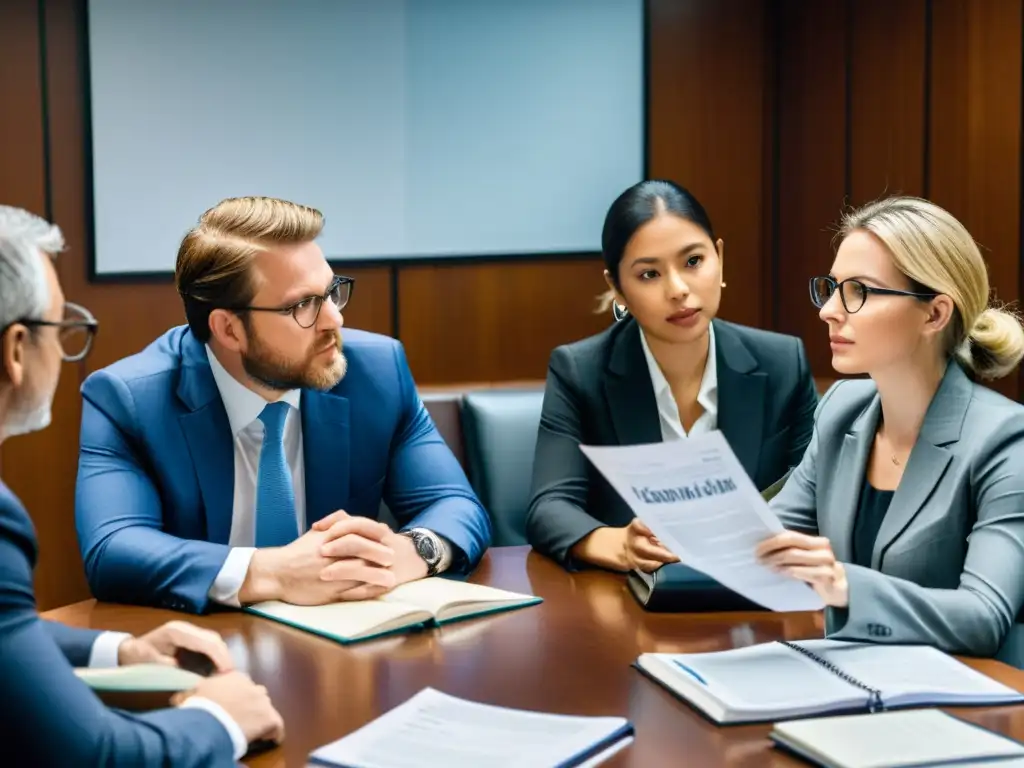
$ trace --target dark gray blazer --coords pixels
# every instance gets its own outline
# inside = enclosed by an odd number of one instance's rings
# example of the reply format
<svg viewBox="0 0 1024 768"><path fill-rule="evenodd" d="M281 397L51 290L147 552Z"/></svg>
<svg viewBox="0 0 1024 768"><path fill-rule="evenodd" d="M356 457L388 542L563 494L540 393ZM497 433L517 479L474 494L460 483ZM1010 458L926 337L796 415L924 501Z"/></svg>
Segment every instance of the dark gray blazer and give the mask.
<svg viewBox="0 0 1024 768"><path fill-rule="evenodd" d="M629 318L592 337L556 348L551 355L533 469L532 496L526 520L527 538L534 548L571 568L576 566L568 555L571 547L599 526L626 526L634 516L630 508L586 459L578 445L625 445L661 442L662 438L656 399L636 321ZM818 397L802 343L798 338L741 326L715 319L714 323L718 382L718 427L759 489L767 488L799 462L809 441Z"/></svg>
<svg viewBox="0 0 1024 768"><path fill-rule="evenodd" d="M828 537L838 560L845 563L849 587L849 608L826 611L826 633L837 639L927 644L951 653L992 656L1004 645L1024 600L1024 407L970 380L957 363L950 363L930 406L874 545L870 569L851 564L852 534L861 489L881 410L876 388L872 380L846 380L835 384L821 400L811 443L802 461L771 505L786 527Z"/></svg>

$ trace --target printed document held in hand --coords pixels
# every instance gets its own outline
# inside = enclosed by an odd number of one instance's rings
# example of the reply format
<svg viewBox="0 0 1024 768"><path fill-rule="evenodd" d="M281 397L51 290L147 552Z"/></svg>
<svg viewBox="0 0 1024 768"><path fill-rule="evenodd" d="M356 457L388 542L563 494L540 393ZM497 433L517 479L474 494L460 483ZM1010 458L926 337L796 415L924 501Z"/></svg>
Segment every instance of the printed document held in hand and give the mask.
<svg viewBox="0 0 1024 768"><path fill-rule="evenodd" d="M824 603L808 584L776 573L757 562L754 548L761 541L785 530L751 480L719 430L682 440L639 445L619 446L580 446L583 452L667 549L680 558L683 563L710 576L724 586L773 611L798 611L823 609Z"/></svg>

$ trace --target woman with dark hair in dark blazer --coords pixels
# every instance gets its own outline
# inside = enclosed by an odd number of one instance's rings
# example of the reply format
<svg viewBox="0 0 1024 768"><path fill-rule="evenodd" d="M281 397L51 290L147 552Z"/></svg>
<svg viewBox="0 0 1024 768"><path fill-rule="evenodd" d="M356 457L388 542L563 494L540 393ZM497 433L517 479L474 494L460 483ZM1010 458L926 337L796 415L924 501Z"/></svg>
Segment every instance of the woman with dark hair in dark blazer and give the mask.
<svg viewBox="0 0 1024 768"><path fill-rule="evenodd" d="M719 429L758 488L765 489L798 464L811 437L817 394L801 340L716 320L723 286L723 241L715 237L707 212L690 192L668 181L648 180L631 187L616 199L605 217L602 250L617 323L596 336L556 348L551 355L534 464L532 492L526 527L531 546L572 569L587 564L622 571L637 569L649 572L675 560L580 452L579 445L629 445L681 439Z"/></svg>

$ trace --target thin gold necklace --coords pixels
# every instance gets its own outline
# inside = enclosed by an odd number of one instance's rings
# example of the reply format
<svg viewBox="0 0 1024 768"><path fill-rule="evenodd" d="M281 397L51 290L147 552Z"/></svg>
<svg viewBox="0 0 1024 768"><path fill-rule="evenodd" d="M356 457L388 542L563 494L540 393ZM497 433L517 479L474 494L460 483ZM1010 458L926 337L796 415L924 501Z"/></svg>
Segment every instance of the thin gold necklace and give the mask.
<svg viewBox="0 0 1024 768"><path fill-rule="evenodd" d="M900 466L902 462L900 461L895 452L893 452L890 447L890 458L892 462L895 466ZM880 433L876 433L876 442L881 442L884 438Z"/></svg>

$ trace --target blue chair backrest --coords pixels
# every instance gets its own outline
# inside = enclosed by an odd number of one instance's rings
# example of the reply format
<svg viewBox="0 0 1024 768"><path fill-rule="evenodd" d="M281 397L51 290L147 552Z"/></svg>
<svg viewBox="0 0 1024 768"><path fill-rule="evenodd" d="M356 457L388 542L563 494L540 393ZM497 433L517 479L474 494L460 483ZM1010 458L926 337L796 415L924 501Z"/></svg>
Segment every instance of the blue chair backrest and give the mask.
<svg viewBox="0 0 1024 768"><path fill-rule="evenodd" d="M533 462L544 391L539 389L493 389L472 391L465 394L462 405L462 417L468 475L473 486L491 517L494 546L526 545L525 518L530 498Z"/></svg>

